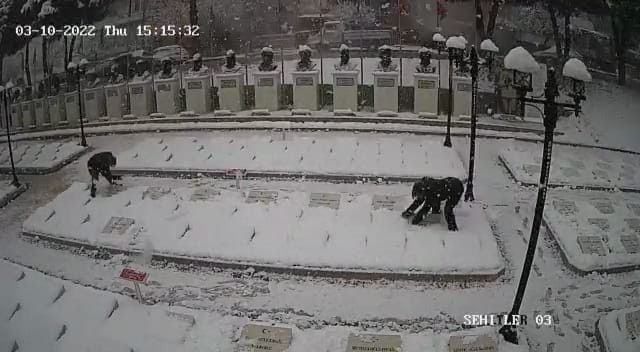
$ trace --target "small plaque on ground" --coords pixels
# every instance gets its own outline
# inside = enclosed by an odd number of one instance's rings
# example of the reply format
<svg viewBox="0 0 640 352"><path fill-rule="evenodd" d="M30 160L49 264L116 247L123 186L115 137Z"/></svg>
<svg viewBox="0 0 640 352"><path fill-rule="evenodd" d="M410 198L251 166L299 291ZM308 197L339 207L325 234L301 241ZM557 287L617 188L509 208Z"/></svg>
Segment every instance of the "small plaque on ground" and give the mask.
<svg viewBox="0 0 640 352"><path fill-rule="evenodd" d="M610 228L610 224L607 218L589 218L588 220L589 224L590 224L597 227L603 231L607 232Z"/></svg>
<svg viewBox="0 0 640 352"><path fill-rule="evenodd" d="M273 202L277 199L278 195L278 191L261 191L253 190L251 191L250 191L246 199L247 204L248 203L253 203L262 202L266 204Z"/></svg>
<svg viewBox="0 0 640 352"><path fill-rule="evenodd" d="M624 248L627 253L632 254L640 253L640 241L636 235L620 235L620 241Z"/></svg>
<svg viewBox="0 0 640 352"><path fill-rule="evenodd" d="M604 247L604 244L600 236L578 236L577 240L582 252L585 254L591 254L604 256L607 253Z"/></svg>
<svg viewBox="0 0 640 352"><path fill-rule="evenodd" d="M258 81L258 87L270 87L274 86L274 79L272 78L260 78Z"/></svg>
<svg viewBox="0 0 640 352"><path fill-rule="evenodd" d="M640 338L640 309L635 311L629 312L625 314L625 321L626 329L628 336L630 340L635 340Z"/></svg>
<svg viewBox="0 0 640 352"><path fill-rule="evenodd" d="M426 226L442 224L446 224L446 222L444 218L443 213L434 214L432 213L427 213L423 218L420 223L416 224L419 226ZM410 224L413 218L408 218Z"/></svg>
<svg viewBox="0 0 640 352"><path fill-rule="evenodd" d="M396 80L392 78L378 78L376 81L377 86L380 87L395 87L395 84Z"/></svg>
<svg viewBox="0 0 640 352"><path fill-rule="evenodd" d="M248 324L243 327L239 342L238 341L240 351L260 351L283 352L289 348L292 337L292 332L290 328L286 328L252 324Z"/></svg>
<svg viewBox="0 0 640 352"><path fill-rule="evenodd" d="M199 188L195 190L194 191L189 199L192 201L205 201L212 200L221 194L219 190L218 189L210 188Z"/></svg>
<svg viewBox="0 0 640 352"><path fill-rule="evenodd" d="M396 210L400 209L401 201L402 203L403 197L401 196L379 195L374 195L372 201L372 205L374 210L382 209L382 208L390 210Z"/></svg>
<svg viewBox="0 0 640 352"><path fill-rule="evenodd" d="M313 78L311 77L296 77L296 86L313 86Z"/></svg>
<svg viewBox="0 0 640 352"><path fill-rule="evenodd" d="M579 172L574 168L570 167L560 167L563 176L568 177L577 177L579 176Z"/></svg>
<svg viewBox="0 0 640 352"><path fill-rule="evenodd" d="M400 352L402 349L402 341L400 335L363 334L353 334L353 333L348 336L347 352L372 351L379 352Z"/></svg>
<svg viewBox="0 0 640 352"><path fill-rule="evenodd" d="M624 220L628 227L635 232L635 233L640 234L640 219L636 218L626 218Z"/></svg>
<svg viewBox="0 0 640 352"><path fill-rule="evenodd" d="M237 87L237 83L236 80L232 79L230 80L221 80L220 83L221 88L235 88Z"/></svg>
<svg viewBox="0 0 640 352"><path fill-rule="evenodd" d="M603 214L607 215L612 214L615 212L613 205L609 200L604 200L594 199L589 202L595 207L595 208Z"/></svg>
<svg viewBox="0 0 640 352"><path fill-rule="evenodd" d="M146 199L147 197L153 200L157 200L171 192L171 189L167 189L157 186L150 186L143 192L142 199Z"/></svg>
<svg viewBox="0 0 640 352"><path fill-rule="evenodd" d="M636 203L627 203L627 208L635 214L633 215L640 216L640 204Z"/></svg>
<svg viewBox="0 0 640 352"><path fill-rule="evenodd" d="M467 335L451 336L448 343L449 348L448 351L451 352L497 352L497 343L495 338L485 334L486 335Z"/></svg>
<svg viewBox="0 0 640 352"><path fill-rule="evenodd" d="M596 170L593 170L593 174L597 177L603 179L608 179L610 178L608 174L605 170L598 169L594 169Z"/></svg>
<svg viewBox="0 0 640 352"><path fill-rule="evenodd" d="M577 206L575 202L574 201L560 200L555 200L554 199L553 204L554 209L564 216L568 216L573 215L577 213Z"/></svg>
<svg viewBox="0 0 640 352"><path fill-rule="evenodd" d="M318 207L322 206L334 209L338 209L340 204L340 193L311 193L310 198L309 207Z"/></svg>
<svg viewBox="0 0 640 352"><path fill-rule="evenodd" d="M585 164L582 161L573 159L569 159L568 162L573 168L579 169L583 169L585 168Z"/></svg>
<svg viewBox="0 0 640 352"><path fill-rule="evenodd" d="M522 166L524 170L528 175L532 175L532 176L540 173L540 167L539 165L531 164L526 164Z"/></svg>
<svg viewBox="0 0 640 352"><path fill-rule="evenodd" d="M123 235L135 222L135 220L131 218L117 217L111 217L105 226L102 231L103 234L112 234Z"/></svg>

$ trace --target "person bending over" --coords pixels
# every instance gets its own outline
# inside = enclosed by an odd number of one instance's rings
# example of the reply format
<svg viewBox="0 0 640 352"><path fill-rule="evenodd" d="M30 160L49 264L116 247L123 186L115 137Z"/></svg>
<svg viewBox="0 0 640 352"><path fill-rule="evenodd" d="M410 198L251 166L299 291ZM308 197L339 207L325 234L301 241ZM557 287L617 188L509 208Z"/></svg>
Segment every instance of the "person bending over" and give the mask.
<svg viewBox="0 0 640 352"><path fill-rule="evenodd" d="M88 170L91 176L91 197L95 197L96 195L97 188L96 184L99 180L99 176L102 175L111 185L118 184L113 181L121 177L111 175L111 168L115 166L117 161L115 156L110 152L103 152L94 154L89 160L87 164Z"/></svg>
<svg viewBox="0 0 640 352"><path fill-rule="evenodd" d="M453 210L459 201L463 193L464 189L462 181L456 178L452 177L441 179L425 177L415 183L412 190L413 203L401 214L405 218L409 218L413 215L412 224L417 225L422 221L424 216L430 211L434 214L440 214L440 210L441 202L445 201L445 217L449 231L457 231L458 229L455 217ZM422 208L414 215L415 210L423 204Z"/></svg>

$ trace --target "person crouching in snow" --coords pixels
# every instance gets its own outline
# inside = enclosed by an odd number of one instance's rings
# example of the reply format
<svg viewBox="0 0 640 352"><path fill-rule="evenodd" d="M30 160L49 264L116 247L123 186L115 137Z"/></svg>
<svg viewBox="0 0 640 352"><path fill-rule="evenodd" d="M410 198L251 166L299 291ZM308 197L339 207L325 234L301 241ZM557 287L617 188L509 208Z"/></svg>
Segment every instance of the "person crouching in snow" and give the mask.
<svg viewBox="0 0 640 352"><path fill-rule="evenodd" d="M111 175L111 167L115 166L117 162L116 157L110 152L102 152L94 154L89 160L87 164L88 170L91 176L91 197L95 197L96 195L97 188L96 184L99 180L99 176L102 175L109 183L113 185L118 184L113 181L121 177Z"/></svg>
<svg viewBox="0 0 640 352"><path fill-rule="evenodd" d="M449 231L457 231L458 229L455 217L453 210L459 201L463 193L464 189L462 181L453 177L438 179L428 177L424 177L419 181L415 182L413 186L412 193L413 203L402 213L402 217L409 218L414 215L415 210L424 203L423 207L416 213L412 220L412 224L417 225L422 221L424 216L431 210L432 214L440 214L440 210L441 202L445 201L445 217Z"/></svg>

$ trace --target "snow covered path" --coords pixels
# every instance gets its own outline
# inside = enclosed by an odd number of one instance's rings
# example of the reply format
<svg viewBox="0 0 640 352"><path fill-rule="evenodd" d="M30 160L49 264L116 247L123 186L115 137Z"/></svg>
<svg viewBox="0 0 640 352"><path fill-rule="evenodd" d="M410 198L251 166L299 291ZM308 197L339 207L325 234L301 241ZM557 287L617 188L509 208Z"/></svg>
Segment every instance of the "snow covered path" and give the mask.
<svg viewBox="0 0 640 352"><path fill-rule="evenodd" d="M402 177L410 179L418 179L425 176L466 178L466 174L462 163L454 149L443 147L441 138L409 136L402 138L390 138L379 135L338 136L326 133L286 133L284 141L281 134L269 132L237 133L211 133L209 138L183 137L166 137L146 138L133 148L117 155L118 162L115 173L157 172L179 172L194 175L200 172L223 172L228 169L247 169L248 173L259 172L290 175L344 175L364 177Z"/></svg>
<svg viewBox="0 0 640 352"><path fill-rule="evenodd" d="M13 148L12 148L16 172L26 174L38 174L56 171L67 163L73 160L86 151L86 148L79 145L75 142L42 142L38 143L17 141L19 142L13 142ZM10 155L8 145L5 143L0 145L0 172L11 172L11 166Z"/></svg>

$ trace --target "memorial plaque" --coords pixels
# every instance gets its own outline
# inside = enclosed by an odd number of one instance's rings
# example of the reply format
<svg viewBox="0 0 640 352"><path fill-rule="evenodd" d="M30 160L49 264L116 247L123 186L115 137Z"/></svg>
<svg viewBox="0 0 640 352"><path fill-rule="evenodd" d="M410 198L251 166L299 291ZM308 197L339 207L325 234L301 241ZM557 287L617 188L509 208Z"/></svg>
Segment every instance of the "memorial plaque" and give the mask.
<svg viewBox="0 0 640 352"><path fill-rule="evenodd" d="M523 167L524 171L529 175L534 175L539 174L541 169L539 165L531 164L527 164L523 165Z"/></svg>
<svg viewBox="0 0 640 352"><path fill-rule="evenodd" d="M275 82L273 78L259 78L258 83L258 87L273 87Z"/></svg>
<svg viewBox="0 0 640 352"><path fill-rule="evenodd" d="M150 186L144 191L142 195L142 199L144 199L148 197L153 200L157 200L171 192L171 189L167 189L157 186Z"/></svg>
<svg viewBox="0 0 640 352"><path fill-rule="evenodd" d="M188 82L187 87L187 89L201 89L203 88L203 84L202 81L195 81L191 82Z"/></svg>
<svg viewBox="0 0 640 352"><path fill-rule="evenodd" d="M611 169L611 165L607 163L601 162L597 162L596 165L601 169L605 170L609 170Z"/></svg>
<svg viewBox="0 0 640 352"><path fill-rule="evenodd" d="M290 345L292 337L292 332L290 328L275 327L271 326L252 324L246 324L242 330L240 338L238 343L241 351L261 351L282 352L287 351Z"/></svg>
<svg viewBox="0 0 640 352"><path fill-rule="evenodd" d="M575 202L573 201L561 200L553 200L553 205L554 209L564 216L568 216L573 215L578 212L577 211L577 207Z"/></svg>
<svg viewBox="0 0 640 352"><path fill-rule="evenodd" d="M102 231L103 234L113 234L122 235L135 223L135 219L120 217L111 217L110 219L104 227Z"/></svg>
<svg viewBox="0 0 640 352"><path fill-rule="evenodd" d="M237 87L237 83L236 80L232 79L228 80L221 80L220 83L221 88L235 88Z"/></svg>
<svg viewBox="0 0 640 352"><path fill-rule="evenodd" d="M632 254L640 253L640 241L636 235L620 235L620 241L624 248L627 253Z"/></svg>
<svg viewBox="0 0 640 352"><path fill-rule="evenodd" d="M296 86L313 86L313 78L311 77L296 77Z"/></svg>
<svg viewBox="0 0 640 352"><path fill-rule="evenodd" d="M85 94L85 99L88 100L94 100L95 98L95 93L93 92L89 92Z"/></svg>
<svg viewBox="0 0 640 352"><path fill-rule="evenodd" d="M402 196L377 195L376 195L374 195L372 201L372 205L374 210L382 209L382 208L390 210L396 210L400 209L401 204L403 200Z"/></svg>
<svg viewBox="0 0 640 352"><path fill-rule="evenodd" d="M347 348L347 352L369 351L382 352L400 352L402 344L401 336L399 335L364 334L355 334L351 333L348 338Z"/></svg>
<svg viewBox="0 0 640 352"><path fill-rule="evenodd" d="M54 98L49 100L49 104L55 106L57 105L57 100L58 99Z"/></svg>
<svg viewBox="0 0 640 352"><path fill-rule="evenodd" d="M425 226L441 224L446 224L446 220L444 218L444 213L442 212L437 214L429 213L425 214L423 218L418 225L421 226ZM408 218L409 223L413 222L412 221L412 218Z"/></svg>
<svg viewBox="0 0 640 352"><path fill-rule="evenodd" d="M585 254L591 254L603 256L607 254L604 244L600 236L578 236L577 240L582 252Z"/></svg>
<svg viewBox="0 0 640 352"><path fill-rule="evenodd" d="M35 107L38 108L42 108L42 103L41 101L38 101L35 103Z"/></svg>
<svg viewBox="0 0 640 352"><path fill-rule="evenodd" d="M318 207L322 206L334 209L338 209L340 204L340 193L311 193L310 198L309 207Z"/></svg>
<svg viewBox="0 0 640 352"><path fill-rule="evenodd" d="M144 88L139 86L140 87L133 87L131 88L131 92L134 96L135 95L143 94L144 90Z"/></svg>
<svg viewBox="0 0 640 352"><path fill-rule="evenodd" d="M339 86L354 86L355 84L355 80L352 78L348 78L342 77L340 78L336 78L336 85Z"/></svg>
<svg viewBox="0 0 640 352"><path fill-rule="evenodd" d="M640 219L636 218L626 218L624 220L628 227L638 234L640 234Z"/></svg>
<svg viewBox="0 0 640 352"><path fill-rule="evenodd" d="M253 190L251 191L250 191L246 199L247 204L248 203L253 203L262 202L266 204L273 202L277 199L278 193L277 191L261 191Z"/></svg>
<svg viewBox="0 0 640 352"><path fill-rule="evenodd" d="M635 311L625 313L625 324L627 333L630 340L635 340L640 338L640 309Z"/></svg>
<svg viewBox="0 0 640 352"><path fill-rule="evenodd" d="M192 194L190 198L191 201L205 201L212 200L221 194L221 193L218 189L210 188L197 188Z"/></svg>
<svg viewBox="0 0 640 352"><path fill-rule="evenodd" d="M462 92L471 92L471 84L467 83L458 83L457 86L457 91Z"/></svg>
<svg viewBox="0 0 640 352"><path fill-rule="evenodd" d="M585 164L582 161L573 159L568 159L567 162L574 168L579 169L583 169L585 168Z"/></svg>
<svg viewBox="0 0 640 352"><path fill-rule="evenodd" d="M421 89L435 89L435 82L430 80L418 80L418 88Z"/></svg>
<svg viewBox="0 0 640 352"><path fill-rule="evenodd" d="M609 177L608 173L604 170L599 169L595 169L594 171L593 169L593 173L596 177L604 179L608 179Z"/></svg>
<svg viewBox="0 0 640 352"><path fill-rule="evenodd" d="M568 177L578 177L579 175L578 171L576 169L572 168L564 167L560 167L561 173L562 171L563 176Z"/></svg>
<svg viewBox="0 0 640 352"><path fill-rule="evenodd" d="M396 80L392 78L377 78L376 83L377 86L380 87L388 87L392 88L396 86L395 85Z"/></svg>
<svg viewBox="0 0 640 352"><path fill-rule="evenodd" d="M603 231L607 232L610 228L610 224L607 218L589 218L588 220L589 224L590 224L597 227Z"/></svg>
<svg viewBox="0 0 640 352"><path fill-rule="evenodd" d="M28 104L23 104L22 106L22 110L25 111L29 111L30 107L30 105Z"/></svg>
<svg viewBox="0 0 640 352"><path fill-rule="evenodd" d="M486 335L466 335L450 336L448 344L449 352L497 352L497 343L494 337L484 334Z"/></svg>
<svg viewBox="0 0 640 352"><path fill-rule="evenodd" d="M615 210L612 203L608 200L606 200L592 199L590 202L595 208L603 214L608 215L608 214L612 214L616 211Z"/></svg>
<svg viewBox="0 0 640 352"><path fill-rule="evenodd" d="M171 85L169 84L158 84L157 89L158 87L158 91L164 92L168 92L171 91Z"/></svg>
<svg viewBox="0 0 640 352"><path fill-rule="evenodd" d="M631 211L637 216L640 216L640 204L636 203L627 203L627 208Z"/></svg>
<svg viewBox="0 0 640 352"><path fill-rule="evenodd" d="M116 89L107 89L106 92L107 97L114 97L118 96L118 90Z"/></svg>

